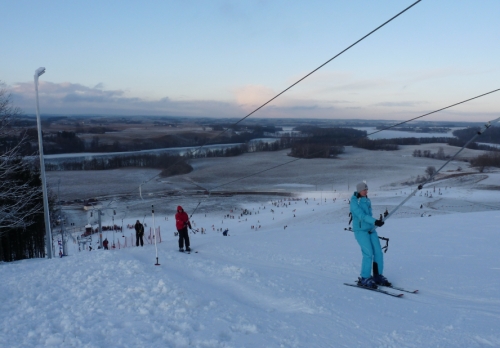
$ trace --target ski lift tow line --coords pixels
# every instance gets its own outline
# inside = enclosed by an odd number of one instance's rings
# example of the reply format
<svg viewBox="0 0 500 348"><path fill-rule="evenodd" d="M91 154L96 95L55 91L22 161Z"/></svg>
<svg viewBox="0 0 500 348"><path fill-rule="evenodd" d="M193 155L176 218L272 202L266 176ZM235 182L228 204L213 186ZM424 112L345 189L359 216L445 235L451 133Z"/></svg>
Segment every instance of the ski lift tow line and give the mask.
<svg viewBox="0 0 500 348"><path fill-rule="evenodd" d="M189 219L190 218L191 219L194 214L197 210L199 206L210 198L211 192L212 191L208 191L208 194L204 200L199 202L198 204L190 215Z"/></svg>
<svg viewBox="0 0 500 348"><path fill-rule="evenodd" d="M230 127L217 134L211 141L212 141L228 131L228 129L233 127L237 125L280 96L316 72L332 61L336 58L350 49L369 36L383 27L387 24L395 19L413 7L417 4L423 0L418 0L412 4L385 22L377 27L361 38L319 66L276 95L236 122ZM195 153L199 151L208 144L210 140L208 140L199 147L190 153ZM160 174L158 174L144 182L141 185L145 184L157 177ZM178 161L170 166L172 166L178 163Z"/></svg>
<svg viewBox="0 0 500 348"><path fill-rule="evenodd" d="M381 131L388 130L395 127L435 113L439 112L470 101L477 99L495 92L500 91L500 89L496 89L486 93L470 98L436 110L427 113L399 123L395 124L374 132L368 134L361 138L366 138ZM305 158L296 158L269 168L264 169L260 171L250 174L244 176L222 184L216 186L211 188L212 191L223 186L263 173L277 168L303 159ZM351 140L339 146L345 146L354 140ZM310 157L314 155L323 151L324 150L319 151L309 155Z"/></svg>
<svg viewBox="0 0 500 348"><path fill-rule="evenodd" d="M367 134L367 136L375 134L389 129L415 120L436 113L453 107L482 97L495 92L500 91L500 89L496 89L489 92L470 98L454 104L448 106L422 115L390 126L376 131L369 134Z"/></svg>
<svg viewBox="0 0 500 348"><path fill-rule="evenodd" d="M216 189L247 178L275 169L279 167L284 166L303 159L304 158L298 158L291 160L263 170L250 174L244 176L219 185L215 186L210 189L206 189L209 193L207 197L197 205L197 206L191 214L191 218L196 211L200 205L210 198L212 191ZM376 133L380 132L384 130L388 130L392 128L412 121L450 108L479 98L490 94L495 92L500 91L500 89L497 89L462 101L422 115L399 123L374 132L370 133L363 137L363 138ZM386 219L396 211L401 206L399 206L391 212L386 218ZM477 135L474 138L467 142L465 146L466 146L475 139ZM457 156L462 149L456 153L450 161ZM408 198L399 205L403 205L410 198ZM494 120L489 123L496 123L499 119ZM154 201L160 201L165 198L160 198ZM146 183L147 182L142 182L141 186ZM347 145L350 141L349 141L343 145ZM437 171L439 171L443 168L441 168ZM428 182L428 179L424 184ZM449 161L444 164L446 165ZM483 129L480 133L484 131ZM142 193L141 196L142 199Z"/></svg>
<svg viewBox="0 0 500 348"><path fill-rule="evenodd" d="M474 136L447 161L434 173L423 183L419 184L417 188L405 199L388 214L384 219L384 221L391 217L398 209L402 206L412 197L416 194L416 192L422 189L424 185L432 181L437 174L450 162L455 159L457 155L479 136L485 131L490 128L492 124L498 122L500 119L500 117L492 121L488 122L484 125L482 127Z"/></svg>

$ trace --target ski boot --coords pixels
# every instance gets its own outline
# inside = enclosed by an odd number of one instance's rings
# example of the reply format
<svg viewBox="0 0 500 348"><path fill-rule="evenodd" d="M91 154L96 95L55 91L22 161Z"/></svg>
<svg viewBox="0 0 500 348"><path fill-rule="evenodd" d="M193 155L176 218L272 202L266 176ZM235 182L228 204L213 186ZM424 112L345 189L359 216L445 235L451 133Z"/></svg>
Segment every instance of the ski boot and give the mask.
<svg viewBox="0 0 500 348"><path fill-rule="evenodd" d="M377 285L390 287L392 285L387 279L387 278L382 275L378 274L380 275L375 275L373 278L374 281Z"/></svg>
<svg viewBox="0 0 500 348"><path fill-rule="evenodd" d="M359 276L357 283L358 286L369 288L377 289L377 286L373 278L373 277L364 278L360 277Z"/></svg>

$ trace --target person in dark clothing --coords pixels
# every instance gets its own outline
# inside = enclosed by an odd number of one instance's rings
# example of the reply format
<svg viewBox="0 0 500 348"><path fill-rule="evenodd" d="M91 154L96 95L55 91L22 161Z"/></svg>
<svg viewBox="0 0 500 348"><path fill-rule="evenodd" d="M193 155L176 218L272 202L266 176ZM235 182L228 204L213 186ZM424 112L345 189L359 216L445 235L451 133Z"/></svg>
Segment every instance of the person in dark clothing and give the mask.
<svg viewBox="0 0 500 348"><path fill-rule="evenodd" d="M108 242L107 237L103 242L103 246L105 250L109 250L108 247Z"/></svg>
<svg viewBox="0 0 500 348"><path fill-rule="evenodd" d="M144 227L140 222L138 219L134 227L136 232L136 246L139 246L139 242L142 248L143 245Z"/></svg>
<svg viewBox="0 0 500 348"><path fill-rule="evenodd" d="M190 230L192 228L190 223L188 214L185 212L181 206L177 206L177 212L175 216L176 223L176 227L178 231L179 237L179 251L184 251L184 243L186 247L186 251L190 251L190 244L188 232L188 226Z"/></svg>

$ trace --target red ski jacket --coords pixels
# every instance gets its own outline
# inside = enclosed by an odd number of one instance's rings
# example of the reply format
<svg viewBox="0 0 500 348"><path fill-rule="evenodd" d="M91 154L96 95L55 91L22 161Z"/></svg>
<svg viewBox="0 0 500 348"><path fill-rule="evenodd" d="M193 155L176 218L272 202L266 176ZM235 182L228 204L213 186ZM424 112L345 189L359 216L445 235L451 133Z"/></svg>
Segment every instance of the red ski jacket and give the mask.
<svg viewBox="0 0 500 348"><path fill-rule="evenodd" d="M176 227L179 231L187 226L191 229L191 225L189 221L189 217L187 213L185 212L181 206L178 206L177 208L177 212L175 216L176 222Z"/></svg>

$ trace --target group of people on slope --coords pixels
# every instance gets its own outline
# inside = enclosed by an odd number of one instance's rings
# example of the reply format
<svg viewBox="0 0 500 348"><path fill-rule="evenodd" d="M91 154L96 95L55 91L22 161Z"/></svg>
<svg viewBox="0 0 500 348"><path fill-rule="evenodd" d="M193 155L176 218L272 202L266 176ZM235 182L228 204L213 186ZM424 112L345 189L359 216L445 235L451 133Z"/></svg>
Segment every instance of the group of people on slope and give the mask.
<svg viewBox="0 0 500 348"><path fill-rule="evenodd" d="M179 246L179 251L183 252L184 250L190 252L190 242L189 238L188 229L192 229L188 214L183 210L182 206L178 206L176 215L175 213L176 226L178 233L179 238L178 242ZM136 246L144 245L143 239L144 233L144 227L138 219L134 227L136 232ZM183 248L185 244L185 249Z"/></svg>
<svg viewBox="0 0 500 348"><path fill-rule="evenodd" d="M366 287L375 288L379 285L384 286L390 286L391 284L383 274L384 267L383 254L376 228L384 225L382 218L376 220L372 215L371 201L368 197L368 186L364 181L356 185L356 190L350 200L350 211L352 215L352 228L356 240L361 248L362 256L361 272L358 281L358 285ZM188 229L192 229L188 214L183 210L182 206L178 206L175 217L179 240L178 238L179 251L190 251L190 243ZM138 219L135 225L136 235L136 246L143 245L144 228Z"/></svg>

